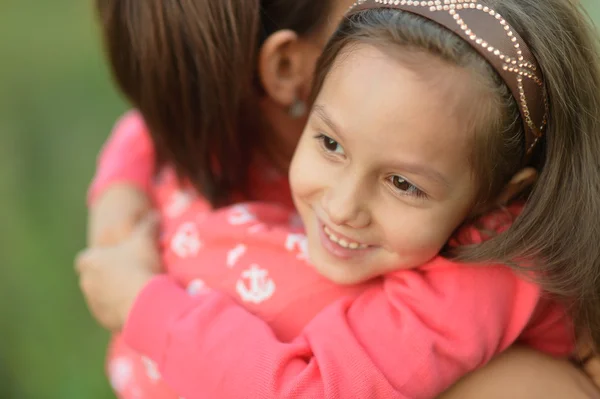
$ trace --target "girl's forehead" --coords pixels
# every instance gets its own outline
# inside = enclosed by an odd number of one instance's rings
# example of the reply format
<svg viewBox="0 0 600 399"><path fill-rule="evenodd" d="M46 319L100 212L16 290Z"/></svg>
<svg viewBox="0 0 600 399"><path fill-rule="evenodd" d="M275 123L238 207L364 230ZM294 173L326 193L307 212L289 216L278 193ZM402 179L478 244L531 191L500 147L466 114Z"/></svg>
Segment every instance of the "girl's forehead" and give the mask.
<svg viewBox="0 0 600 399"><path fill-rule="evenodd" d="M319 97L326 98L328 102L343 104L355 111L350 117L363 117L370 120L369 125L376 123L395 125L406 123L425 126L436 125L447 130L457 124L468 124L471 112L481 100L481 90L477 77L468 69L452 65L435 56L422 52L416 53L410 52L400 57L384 47L361 43L356 43L341 51L327 75Z"/></svg>
<svg viewBox="0 0 600 399"><path fill-rule="evenodd" d="M424 163L432 165L441 173L447 172L461 174L470 168L469 156L472 133L468 129L472 124L464 110L463 102L467 100L463 97L472 95L463 87L468 86L470 77L467 73L455 73L441 62L438 69L431 67L431 74L415 70L413 65L407 66L394 57L390 56L373 46L363 45L355 47L348 55L340 58L341 62L332 68L317 99L314 116L324 121L330 129L334 125L338 139L362 154L368 154L373 163L393 163L400 159L408 160L412 163ZM447 76L442 85L439 76Z"/></svg>

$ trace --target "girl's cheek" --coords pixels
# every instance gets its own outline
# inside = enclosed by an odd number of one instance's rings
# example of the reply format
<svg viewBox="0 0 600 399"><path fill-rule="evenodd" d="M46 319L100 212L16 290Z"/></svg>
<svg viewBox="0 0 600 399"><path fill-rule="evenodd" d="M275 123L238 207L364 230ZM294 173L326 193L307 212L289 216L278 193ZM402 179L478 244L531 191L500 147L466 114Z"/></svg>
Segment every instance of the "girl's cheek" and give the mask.
<svg viewBox="0 0 600 399"><path fill-rule="evenodd" d="M312 191L321 185L327 171L326 167L314 149L308 148L307 142L303 140L298 148L290 168L290 184L292 192L296 195L305 195Z"/></svg>

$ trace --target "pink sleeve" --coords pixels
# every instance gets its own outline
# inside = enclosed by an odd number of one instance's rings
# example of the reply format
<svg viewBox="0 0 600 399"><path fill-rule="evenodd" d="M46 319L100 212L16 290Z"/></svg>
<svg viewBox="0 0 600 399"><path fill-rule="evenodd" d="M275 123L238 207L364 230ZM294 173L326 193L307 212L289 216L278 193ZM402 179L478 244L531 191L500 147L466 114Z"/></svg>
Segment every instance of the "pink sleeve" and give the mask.
<svg viewBox="0 0 600 399"><path fill-rule="evenodd" d="M570 320L565 316L566 312L564 307L559 305L556 298L544 297L541 301L530 321L529 325L525 332L519 337L519 342L528 346L541 352L560 355L568 355L572 354L575 328ZM557 326L562 326L562 328L557 328Z"/></svg>
<svg viewBox="0 0 600 399"><path fill-rule="evenodd" d="M126 342L133 348L155 360L164 379L179 394L189 399L212 397L224 398L433 398L466 373L487 362L495 354L512 344L526 326L540 299L539 288L518 278L506 268L457 266L441 259L434 268L397 272L387 277L383 283L353 299L340 300L320 312L291 344L278 341L267 324L238 305L225 295L215 291L193 298L166 276L156 277L140 294L123 331Z"/></svg>
<svg viewBox="0 0 600 399"><path fill-rule="evenodd" d="M129 183L148 193L154 169L155 161L154 147L141 115L136 111L129 111L116 124L108 140L103 147L98 158L96 172L88 191L88 204L92 203L109 185L119 182Z"/></svg>

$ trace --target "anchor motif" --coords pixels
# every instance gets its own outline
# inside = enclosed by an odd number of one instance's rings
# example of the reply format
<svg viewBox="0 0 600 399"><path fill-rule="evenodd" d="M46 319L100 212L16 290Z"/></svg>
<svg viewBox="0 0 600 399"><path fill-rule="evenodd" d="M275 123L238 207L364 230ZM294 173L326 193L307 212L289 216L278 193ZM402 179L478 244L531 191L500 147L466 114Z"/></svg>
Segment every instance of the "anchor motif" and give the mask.
<svg viewBox="0 0 600 399"><path fill-rule="evenodd" d="M174 236L171 241L171 249L178 257L185 258L197 255L197 254L202 246L202 243L198 236L198 232L194 223L188 222L181 225Z"/></svg>
<svg viewBox="0 0 600 399"><path fill-rule="evenodd" d="M231 225L241 225L246 224L255 220L256 218L254 214L250 212L246 205L237 205L233 207L228 216L228 223Z"/></svg>
<svg viewBox="0 0 600 399"><path fill-rule="evenodd" d="M241 244L239 244L234 248L229 251L227 255L227 267L232 268L242 256L243 256L247 249L245 245Z"/></svg>
<svg viewBox="0 0 600 399"><path fill-rule="evenodd" d="M141 359L144 364L146 371L147 376L153 381L158 381L161 377L160 373L157 366L155 362L148 358L144 356L143 355Z"/></svg>
<svg viewBox="0 0 600 399"><path fill-rule="evenodd" d="M306 235L302 234L288 234L285 245L286 249L291 252L298 250L297 259L306 261L308 258L308 244Z"/></svg>
<svg viewBox="0 0 600 399"><path fill-rule="evenodd" d="M189 190L177 190L170 196L168 205L166 207L165 214L170 218L175 218L181 215L190 205L194 199L194 194Z"/></svg>
<svg viewBox="0 0 600 399"><path fill-rule="evenodd" d="M132 362L128 359L124 357L120 357L111 361L109 367L109 373L110 383L113 389L117 392L123 391L130 382L133 376L133 367Z"/></svg>
<svg viewBox="0 0 600 399"><path fill-rule="evenodd" d="M275 291L275 282L268 277L268 271L254 264L247 270L243 272L236 284L236 290L244 302L259 304L271 298ZM244 280L249 280L249 287L246 285Z"/></svg>
<svg viewBox="0 0 600 399"><path fill-rule="evenodd" d="M188 285L186 289L188 295L192 296L192 297L207 293L211 290L209 288L203 280L199 279L193 279Z"/></svg>
<svg viewBox="0 0 600 399"><path fill-rule="evenodd" d="M248 228L248 230L247 230L249 234L255 234L266 231L267 229L267 225L263 223L258 223Z"/></svg>

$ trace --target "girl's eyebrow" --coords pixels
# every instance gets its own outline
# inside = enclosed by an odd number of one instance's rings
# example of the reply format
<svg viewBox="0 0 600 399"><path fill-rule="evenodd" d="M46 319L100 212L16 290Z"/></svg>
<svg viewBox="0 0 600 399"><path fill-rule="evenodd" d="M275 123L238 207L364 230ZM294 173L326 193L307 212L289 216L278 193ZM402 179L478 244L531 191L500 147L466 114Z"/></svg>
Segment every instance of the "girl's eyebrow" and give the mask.
<svg viewBox="0 0 600 399"><path fill-rule="evenodd" d="M326 111L325 106L317 104L313 107L313 111L331 130L339 136L343 138L342 130L340 129L338 124L336 124Z"/></svg>

